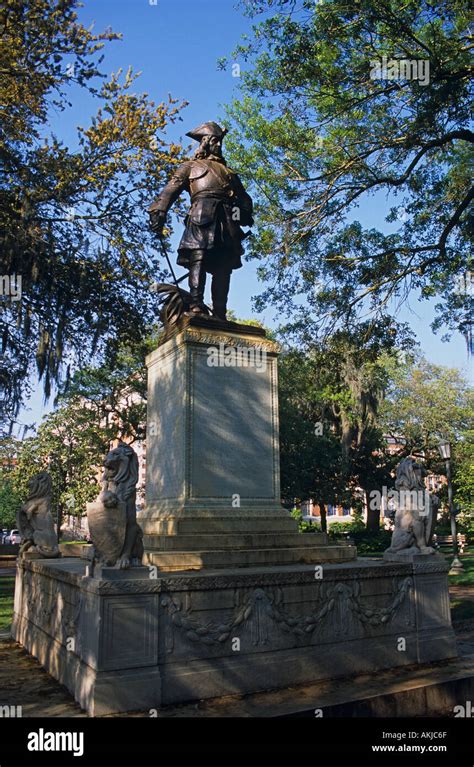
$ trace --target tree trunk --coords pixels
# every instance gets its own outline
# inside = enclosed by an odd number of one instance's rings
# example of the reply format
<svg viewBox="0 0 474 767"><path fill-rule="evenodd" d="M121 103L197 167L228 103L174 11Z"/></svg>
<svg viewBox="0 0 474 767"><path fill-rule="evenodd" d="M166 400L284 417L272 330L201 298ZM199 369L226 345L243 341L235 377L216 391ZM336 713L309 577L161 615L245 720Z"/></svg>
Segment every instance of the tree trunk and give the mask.
<svg viewBox="0 0 474 767"><path fill-rule="evenodd" d="M58 544L60 543L61 533L61 527L64 514L64 510L62 505L58 501L57 508L56 522L57 528L57 540Z"/></svg>
<svg viewBox="0 0 474 767"><path fill-rule="evenodd" d="M324 503L322 502L318 503L320 511L321 528L323 532L327 532L327 522L326 507Z"/></svg>
<svg viewBox="0 0 474 767"><path fill-rule="evenodd" d="M366 526L367 531L371 533L377 533L380 528L380 517L381 511L380 507L373 509L370 508L370 503L367 498L370 498L370 494L364 489L364 492L366 500L367 515Z"/></svg>

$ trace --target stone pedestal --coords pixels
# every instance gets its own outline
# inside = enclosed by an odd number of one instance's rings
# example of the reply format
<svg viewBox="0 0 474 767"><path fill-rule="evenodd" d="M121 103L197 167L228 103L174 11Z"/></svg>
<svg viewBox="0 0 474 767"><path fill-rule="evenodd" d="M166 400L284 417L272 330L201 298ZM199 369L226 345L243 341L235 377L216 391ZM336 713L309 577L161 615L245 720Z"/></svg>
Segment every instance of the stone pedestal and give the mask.
<svg viewBox="0 0 474 767"><path fill-rule="evenodd" d="M167 571L225 567L349 561L356 557L355 547L347 545L329 545L326 534L300 535L296 521L282 508L280 500L277 365L278 346L259 327L188 318L172 335L164 338L156 350L148 356L147 451L146 508L138 517L144 533L145 562Z"/></svg>
<svg viewBox="0 0 474 767"><path fill-rule="evenodd" d="M13 636L56 678L68 688L80 705L93 715L138 710L146 712L164 705L228 695L279 689L313 682L456 657L456 645L450 621L446 563L437 555L401 562L357 560L354 546L329 544L325 534L299 534L296 522L280 505L276 347L259 328L192 320L184 323L148 357L149 381L147 451L147 506L138 519L144 531L145 567L122 570L98 567L93 578L87 559L20 560L17 568Z"/></svg>
<svg viewBox="0 0 474 767"><path fill-rule="evenodd" d="M104 568L100 578L84 577L87 562L78 559L20 561L17 573L13 635L57 679L69 689L78 703L92 715L138 710L146 713L163 705L222 696L293 687L313 682L449 659L456 656L456 641L451 627L447 586L447 566L442 557L429 557L422 563L384 563L370 560L326 565L316 574L312 565L206 570L198 572L158 574L144 567L123 571Z"/></svg>

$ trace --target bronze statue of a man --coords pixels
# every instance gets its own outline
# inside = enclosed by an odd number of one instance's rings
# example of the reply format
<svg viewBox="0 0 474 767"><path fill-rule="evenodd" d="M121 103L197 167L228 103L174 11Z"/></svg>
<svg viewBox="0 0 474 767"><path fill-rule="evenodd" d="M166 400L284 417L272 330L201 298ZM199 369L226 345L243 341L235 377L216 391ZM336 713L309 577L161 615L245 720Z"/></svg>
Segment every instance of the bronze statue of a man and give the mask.
<svg viewBox="0 0 474 767"><path fill-rule="evenodd" d="M214 316L225 320L231 271L242 266L241 257L244 251L242 241L246 236L240 226L252 226L253 201L245 190L237 174L227 166L222 154L222 140L227 131L214 122L207 122L186 134L200 143L193 159L183 163L148 209L152 231L161 236L167 213L173 204L183 191L187 191L191 198L191 206L185 221L185 230L178 248L178 264L189 269L189 287L192 298L191 311L199 314L203 308L206 273L212 274L211 292Z"/></svg>

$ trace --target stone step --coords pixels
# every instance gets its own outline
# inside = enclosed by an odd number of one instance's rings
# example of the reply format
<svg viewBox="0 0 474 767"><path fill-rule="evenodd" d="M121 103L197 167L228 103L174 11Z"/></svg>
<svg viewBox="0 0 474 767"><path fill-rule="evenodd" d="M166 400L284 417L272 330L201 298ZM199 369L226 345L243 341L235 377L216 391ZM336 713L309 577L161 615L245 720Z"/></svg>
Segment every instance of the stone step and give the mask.
<svg viewBox="0 0 474 767"><path fill-rule="evenodd" d="M245 534L250 531L258 533L278 533L282 532L293 533L298 532L298 522L290 516L277 515L259 516L255 515L239 516L216 516L200 517L196 516L178 517L171 517L166 519L142 517L138 514L138 521L145 535L168 535L222 533L228 534L233 533L241 533Z"/></svg>
<svg viewBox="0 0 474 767"><path fill-rule="evenodd" d="M235 549L250 549L254 548L263 549L298 547L302 548L326 545L328 541L328 535L321 533L314 533L302 534L298 532L273 532L257 533L247 530L247 532L216 533L202 534L154 535L144 535L144 545L146 550L173 551L184 551Z"/></svg>
<svg viewBox="0 0 474 767"><path fill-rule="evenodd" d="M216 568L262 566L304 564L317 564L352 561L356 558L356 547L348 545L325 545L310 547L297 547L266 549L255 549L199 551L190 552L184 551L165 552L161 551L146 551L144 558L144 565L155 565L160 571L199 570L205 568Z"/></svg>

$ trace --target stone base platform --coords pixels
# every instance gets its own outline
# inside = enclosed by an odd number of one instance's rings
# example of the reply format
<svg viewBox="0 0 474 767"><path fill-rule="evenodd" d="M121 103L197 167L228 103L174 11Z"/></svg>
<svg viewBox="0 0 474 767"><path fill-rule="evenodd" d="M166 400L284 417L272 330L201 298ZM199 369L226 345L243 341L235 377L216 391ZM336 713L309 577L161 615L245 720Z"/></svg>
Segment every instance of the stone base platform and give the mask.
<svg viewBox="0 0 474 767"><path fill-rule="evenodd" d="M256 548L244 543L236 544L236 549L230 550L216 542L215 548L197 551L146 551L144 561L162 571L200 570L204 568L228 568L258 566L272 566L289 564L310 563L318 564L325 563L350 561L354 559L355 547L334 545L309 546L299 545L303 536L299 536L298 545L291 547L264 547Z"/></svg>
<svg viewBox="0 0 474 767"><path fill-rule="evenodd" d="M227 696L194 703L168 706L158 712L158 716L164 718L217 718L230 717L237 718L316 717L331 718L378 717L385 718L452 717L456 715L456 707L463 706L474 698L474 655L470 654L456 659L440 662L379 671L376 675L364 675L353 677L346 677L273 691L257 693L243 696Z"/></svg>
<svg viewBox="0 0 474 767"><path fill-rule="evenodd" d="M315 564L350 561L356 559L357 551L355 546L343 543L330 545L327 533L301 534L298 529L298 522L282 509L270 515L261 513L238 515L223 511L197 514L185 513L181 516L173 515L141 515L140 521L144 534L145 555L144 562L164 571L177 571L210 568L229 568L271 565Z"/></svg>
<svg viewBox="0 0 474 767"><path fill-rule="evenodd" d="M447 565L442 557L433 555L412 563L385 563L369 560L323 565L322 572L309 565L245 568L157 574L151 567L108 573L105 567L99 579L85 576L87 562L77 559L19 561L17 573L13 635L52 675L68 688L78 703L92 715L159 708L166 705L233 694L247 694L363 674L376 674L383 669L408 667L457 657L456 641L451 627L447 583Z"/></svg>

